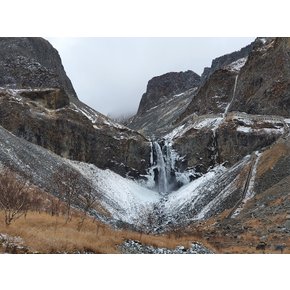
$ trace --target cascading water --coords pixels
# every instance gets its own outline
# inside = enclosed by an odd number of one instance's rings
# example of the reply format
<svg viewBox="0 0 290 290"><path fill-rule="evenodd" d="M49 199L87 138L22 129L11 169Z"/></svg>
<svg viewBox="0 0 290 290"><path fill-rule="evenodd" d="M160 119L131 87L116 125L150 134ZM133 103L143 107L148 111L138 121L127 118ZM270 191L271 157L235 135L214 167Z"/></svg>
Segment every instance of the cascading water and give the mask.
<svg viewBox="0 0 290 290"><path fill-rule="evenodd" d="M158 184L159 192L164 194L168 193L168 183L166 171L166 165L164 161L163 154L160 145L159 146L158 142L155 141L154 140L153 145L156 155L157 159L157 163L156 163L158 171Z"/></svg>
<svg viewBox="0 0 290 290"><path fill-rule="evenodd" d="M226 117L226 113L227 114L230 107L233 101L234 101L236 90L238 78L239 75L237 74L235 78L234 88L232 98L228 105L227 106L224 112L223 117L224 118Z"/></svg>
<svg viewBox="0 0 290 290"><path fill-rule="evenodd" d="M220 123L217 123L217 124L212 130L213 133L212 140L210 147L211 148L209 148L212 153L211 156L212 161L212 165L213 167L217 165L218 161L219 154L218 149L217 136L216 132L219 127ZM232 99L231 100L226 107L224 112L223 115L222 121L223 123L225 119L229 109L231 105L235 98L237 84L238 78L239 75L237 74L235 78L234 86L233 91Z"/></svg>

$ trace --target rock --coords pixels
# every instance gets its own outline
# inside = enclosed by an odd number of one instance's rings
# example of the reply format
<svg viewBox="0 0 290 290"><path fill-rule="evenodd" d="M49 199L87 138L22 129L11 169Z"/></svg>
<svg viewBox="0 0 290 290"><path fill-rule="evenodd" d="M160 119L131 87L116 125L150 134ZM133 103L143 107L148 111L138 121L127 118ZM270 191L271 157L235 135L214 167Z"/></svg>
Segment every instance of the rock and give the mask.
<svg viewBox="0 0 290 290"><path fill-rule="evenodd" d="M19 96L25 98L42 105L45 108L52 110L56 110L64 107L69 105L70 103L69 98L66 93L63 89L30 89L32 90L27 90L19 91Z"/></svg>
<svg viewBox="0 0 290 290"><path fill-rule="evenodd" d="M199 115L212 114L223 113L225 110L227 105L231 100L233 96L234 90L235 80L237 72L221 68L223 69L216 70L199 89L196 95L183 113L178 117L177 121L180 121L193 114Z"/></svg>
<svg viewBox="0 0 290 290"><path fill-rule="evenodd" d="M7 38L0 38L0 53L1 57L0 62L0 86L4 87L13 88L59 88L64 90L71 99L76 99L77 97L71 82L67 76L64 69L59 55L49 42L42 38L32 37L11 37Z"/></svg>
<svg viewBox="0 0 290 290"><path fill-rule="evenodd" d="M197 74L189 70L185 72L172 72L156 77L152 78L148 83L146 92L143 95L141 99L137 114L139 115L143 113L153 107L160 104L160 103L165 102L172 96L181 93L185 92L187 90L198 86L200 82L200 78Z"/></svg>
<svg viewBox="0 0 290 290"><path fill-rule="evenodd" d="M21 138L50 150L61 156L69 159L91 163L103 169L109 168L123 176L138 178L146 174L149 166L150 145L146 138L140 134L116 123L82 103L78 99L70 81L66 75L57 51L45 40L41 38L0 38L0 86L3 86L0 90L0 125Z"/></svg>
<svg viewBox="0 0 290 290"><path fill-rule="evenodd" d="M194 87L178 95L168 96L166 101L162 102L140 114L137 114L130 119L127 123L128 127L134 130L138 130L147 136L151 138L158 138L163 136L167 133L174 129L174 122L179 115L183 112L190 102L195 94L197 87Z"/></svg>
<svg viewBox="0 0 290 290"><path fill-rule="evenodd" d="M131 240L127 240L119 247L122 253L137 254L210 254L214 253L202 245L201 244L193 243L191 246L191 248L187 249L183 246L177 246L175 249L159 248L151 246L144 245L142 244L138 241Z"/></svg>
<svg viewBox="0 0 290 290"><path fill-rule="evenodd" d="M290 83L289 79L290 71L289 63L290 59L290 43L289 38L269 38L264 41L262 46L260 38L256 40L253 49L250 53L247 62L239 74L236 92L236 97L231 107L231 111L242 111L251 114L276 115L287 117L290 117Z"/></svg>
<svg viewBox="0 0 290 290"><path fill-rule="evenodd" d="M223 68L236 61L242 58L248 57L249 53L253 50L254 42L252 42L252 43L243 48L238 51L233 52L214 59L212 63L210 68L206 67L203 72L201 76L201 85L203 85L208 78L216 71Z"/></svg>

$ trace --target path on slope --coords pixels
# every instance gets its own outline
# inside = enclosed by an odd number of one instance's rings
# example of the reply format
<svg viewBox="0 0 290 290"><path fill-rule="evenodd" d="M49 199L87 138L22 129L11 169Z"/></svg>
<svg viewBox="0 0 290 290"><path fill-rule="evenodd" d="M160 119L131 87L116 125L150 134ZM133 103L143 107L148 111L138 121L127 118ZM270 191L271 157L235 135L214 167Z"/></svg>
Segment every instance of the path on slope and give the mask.
<svg viewBox="0 0 290 290"><path fill-rule="evenodd" d="M241 198L240 198L236 204L232 209L226 218L231 218L235 212L240 206L246 197L247 192L248 192L250 181L252 177L254 167L256 163L257 155L255 151L253 154L252 152L252 160L250 166L250 167L246 180L244 188L242 194Z"/></svg>

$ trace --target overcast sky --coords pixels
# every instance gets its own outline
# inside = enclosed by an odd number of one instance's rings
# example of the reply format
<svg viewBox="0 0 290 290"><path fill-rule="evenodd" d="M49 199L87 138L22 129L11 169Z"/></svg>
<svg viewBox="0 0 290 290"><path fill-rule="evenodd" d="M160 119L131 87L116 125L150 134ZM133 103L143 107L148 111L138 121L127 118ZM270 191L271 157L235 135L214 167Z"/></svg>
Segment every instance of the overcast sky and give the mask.
<svg viewBox="0 0 290 290"><path fill-rule="evenodd" d="M237 50L250 43L254 38L159 38L93 38L47 38L51 43L59 52L65 69L68 76L71 80L80 100L102 113L116 116L124 114L136 112L142 95L146 90L147 83L151 78L168 72L192 70L201 76L204 67L211 65L212 59L227 53Z"/></svg>

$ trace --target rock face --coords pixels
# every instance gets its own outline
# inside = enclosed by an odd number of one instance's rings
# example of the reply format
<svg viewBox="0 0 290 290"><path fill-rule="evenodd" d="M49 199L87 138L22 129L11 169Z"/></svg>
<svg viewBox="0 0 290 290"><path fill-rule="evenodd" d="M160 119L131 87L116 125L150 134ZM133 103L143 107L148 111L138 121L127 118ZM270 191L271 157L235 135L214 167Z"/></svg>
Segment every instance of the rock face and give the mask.
<svg viewBox="0 0 290 290"><path fill-rule="evenodd" d="M138 130L152 139L160 137L174 128L173 123L177 117L181 114L191 101L200 83L200 77L195 73L191 71L184 72L172 72L161 76L155 77L148 82L146 94L145 92L141 99L137 114L130 119L127 126L134 130Z"/></svg>
<svg viewBox="0 0 290 290"><path fill-rule="evenodd" d="M289 38L267 38L265 39L257 39L253 49L249 55L248 60L244 67L242 68L238 78L236 97L230 109L233 111L242 111L251 114L278 115L286 117L290 117L290 84L289 80L290 74L290 43Z"/></svg>
<svg viewBox="0 0 290 290"><path fill-rule="evenodd" d="M149 163L150 149L149 142L140 134L111 121L106 117L90 108L78 100L72 85L65 72L58 53L46 40L39 38L1 38L0 43L0 92L0 125L19 137L48 149L59 155L70 159L92 163L101 168L109 168L123 176L128 176L139 178L141 174L146 174Z"/></svg>
<svg viewBox="0 0 290 290"><path fill-rule="evenodd" d="M60 57L56 49L54 49L50 43L44 39L40 38L16 38L0 38L0 86L10 88L59 88L64 90L71 99L76 99L77 97L71 82L67 76L61 62Z"/></svg>
<svg viewBox="0 0 290 290"><path fill-rule="evenodd" d="M195 87L184 92L170 97L165 101L149 109L141 114L138 114L131 118L127 124L128 127L134 130L138 130L139 131L146 136L152 139L161 137L172 130L174 127L174 122L179 115L181 114L191 101L198 87Z"/></svg>
<svg viewBox="0 0 290 290"><path fill-rule="evenodd" d="M233 52L214 59L212 63L210 68L206 67L203 72L201 76L201 85L203 85L208 78L217 70L221 69L238 60L244 58L246 58L252 50L254 45L254 41L252 43L243 48L238 51Z"/></svg>
<svg viewBox="0 0 290 290"><path fill-rule="evenodd" d="M139 115L145 112L155 106L159 104L168 100L172 96L177 94L182 93L191 88L197 87L200 82L200 76L190 70L185 72L173 72L165 74L164 75L152 78L148 83L146 93L144 93L141 99L137 114Z"/></svg>
<svg viewBox="0 0 290 290"><path fill-rule="evenodd" d="M222 113L225 111L227 105L231 100L234 93L235 81L237 73L234 71L227 69L219 69L213 73L210 77L198 91L196 95L185 110L178 119L181 120L188 116L192 114L200 115Z"/></svg>
<svg viewBox="0 0 290 290"><path fill-rule="evenodd" d="M112 122L108 119L80 102L74 104L70 103L66 95L62 95L60 89L50 90L45 89L24 90L13 90L2 90L0 96L0 122L2 126L14 134L28 141L48 149L65 158L92 163L101 168L109 168L123 176L127 175L137 178L141 174L145 174L149 163L150 149L149 142L141 135L127 128Z"/></svg>

